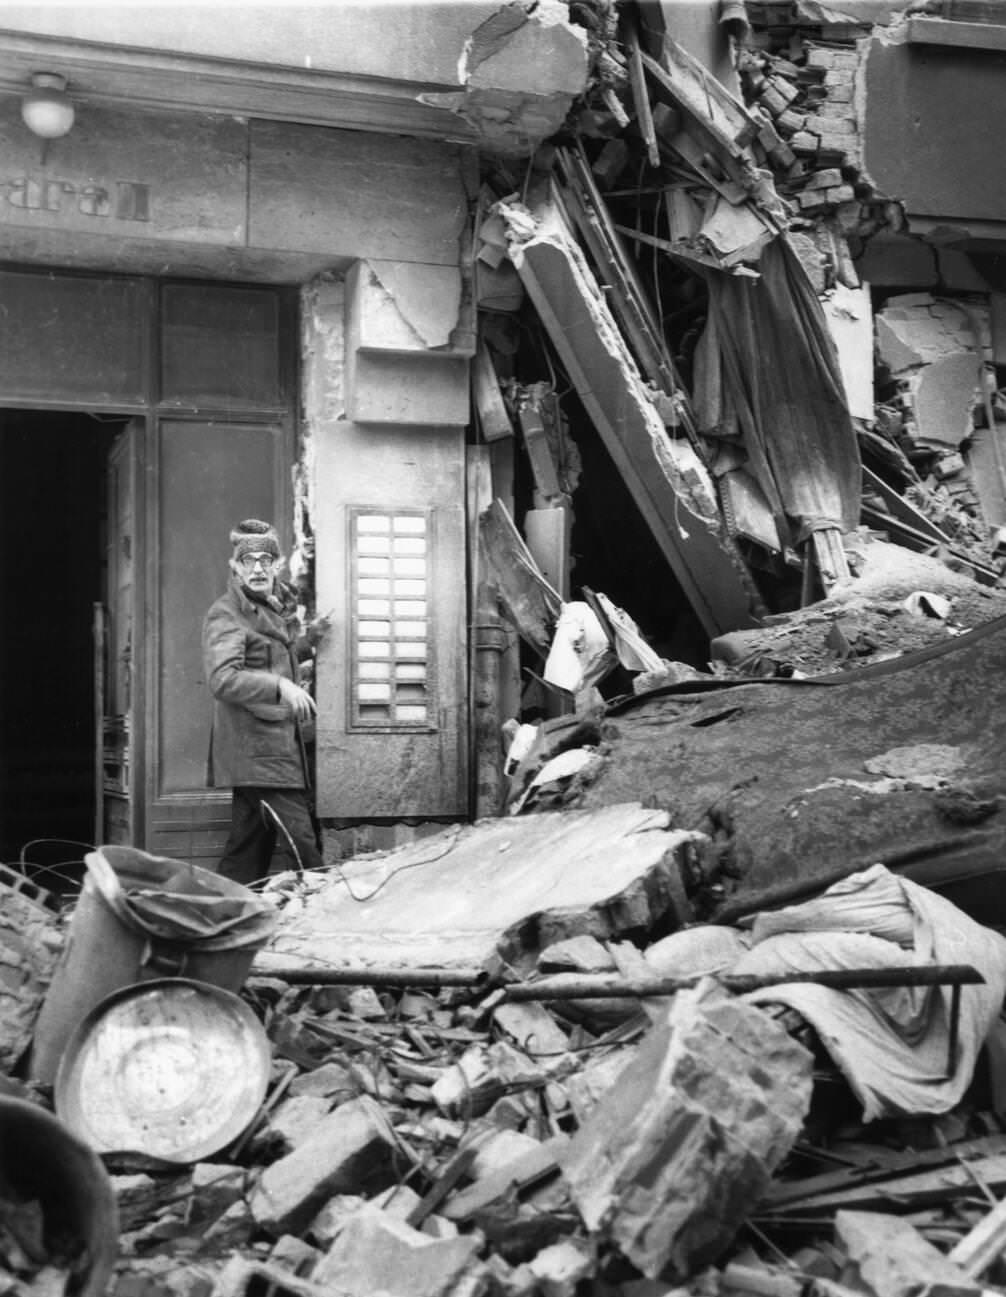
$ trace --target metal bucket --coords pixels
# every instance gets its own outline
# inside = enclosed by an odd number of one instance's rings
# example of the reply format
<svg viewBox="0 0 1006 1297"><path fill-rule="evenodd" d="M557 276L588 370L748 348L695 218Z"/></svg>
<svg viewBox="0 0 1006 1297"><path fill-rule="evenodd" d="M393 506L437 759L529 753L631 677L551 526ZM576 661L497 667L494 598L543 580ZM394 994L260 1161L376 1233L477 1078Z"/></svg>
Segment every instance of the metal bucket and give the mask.
<svg viewBox="0 0 1006 1297"><path fill-rule="evenodd" d="M0 1180L13 1198L40 1202L46 1234L80 1244L80 1271L71 1289L79 1297L102 1297L111 1276L118 1249L118 1215L115 1195L110 1178L98 1156L51 1114L30 1102L0 1095Z"/></svg>
<svg viewBox="0 0 1006 1297"><path fill-rule="evenodd" d="M256 954L271 937L279 914L273 905L245 887L199 867L127 847L104 846L86 856L87 876L69 925L66 942L36 1023L28 1067L29 1077L43 1084L53 1084L62 1054L73 1031L98 1003L122 987L154 978L183 977L235 992L241 988Z"/></svg>

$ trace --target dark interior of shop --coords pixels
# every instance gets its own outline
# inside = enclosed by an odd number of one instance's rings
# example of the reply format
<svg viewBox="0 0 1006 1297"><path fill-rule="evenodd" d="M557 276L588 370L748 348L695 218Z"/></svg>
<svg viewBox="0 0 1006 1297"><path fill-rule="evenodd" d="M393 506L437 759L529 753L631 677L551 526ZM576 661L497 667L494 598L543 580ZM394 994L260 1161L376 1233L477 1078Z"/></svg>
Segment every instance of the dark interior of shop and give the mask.
<svg viewBox="0 0 1006 1297"><path fill-rule="evenodd" d="M67 861L79 861L95 830L95 749L93 605L102 599L105 461L117 425L77 412L5 410L0 411L0 458L3 633L0 644L0 860L8 864L26 861L25 871L43 887L59 881L46 871Z"/></svg>

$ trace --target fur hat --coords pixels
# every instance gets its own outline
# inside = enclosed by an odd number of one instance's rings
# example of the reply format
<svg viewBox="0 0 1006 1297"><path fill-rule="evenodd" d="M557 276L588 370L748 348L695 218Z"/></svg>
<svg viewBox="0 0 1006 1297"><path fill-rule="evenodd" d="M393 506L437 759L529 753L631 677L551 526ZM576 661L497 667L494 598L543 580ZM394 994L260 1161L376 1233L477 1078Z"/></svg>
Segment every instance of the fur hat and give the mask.
<svg viewBox="0 0 1006 1297"><path fill-rule="evenodd" d="M238 560L250 553L267 553L278 559L280 555L279 538L273 526L266 522L255 519L246 519L236 525L230 533L230 540L233 547L233 559Z"/></svg>

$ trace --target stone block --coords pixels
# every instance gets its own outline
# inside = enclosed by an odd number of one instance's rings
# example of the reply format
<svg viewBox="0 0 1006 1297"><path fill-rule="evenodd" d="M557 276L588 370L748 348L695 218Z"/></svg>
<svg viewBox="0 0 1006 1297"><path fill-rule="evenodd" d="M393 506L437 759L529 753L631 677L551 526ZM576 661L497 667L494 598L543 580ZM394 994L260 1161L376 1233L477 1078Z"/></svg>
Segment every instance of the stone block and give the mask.
<svg viewBox="0 0 1006 1297"><path fill-rule="evenodd" d="M951 1261L902 1217L887 1213L858 1211L845 1209L836 1212L835 1223L836 1238L856 1267L866 1288L877 1297L979 1297L983 1286L967 1275L963 1269Z"/></svg>
<svg viewBox="0 0 1006 1297"><path fill-rule="evenodd" d="M321 1249L327 1251L347 1219L358 1211L366 1201L361 1195L335 1195L323 1206L307 1227L306 1236Z"/></svg>
<svg viewBox="0 0 1006 1297"><path fill-rule="evenodd" d="M769 1016L728 994L710 978L678 994L664 1010L619 1078L593 1108L560 1159L570 1190L588 1229L602 1232L648 1278L684 1278L718 1257L757 1202L798 1135L810 1101L812 1057Z"/></svg>
<svg viewBox="0 0 1006 1297"><path fill-rule="evenodd" d="M776 128L788 135L804 129L806 121L806 114L791 108L779 114L775 121Z"/></svg>
<svg viewBox="0 0 1006 1297"><path fill-rule="evenodd" d="M331 1106L355 1097L360 1091L360 1086L347 1065L336 1061L330 1061L313 1070L304 1073L295 1078L289 1087L288 1094L292 1097L314 1096L332 1100Z"/></svg>
<svg viewBox="0 0 1006 1297"><path fill-rule="evenodd" d="M853 136L856 131L855 121L844 116L834 116L821 111L807 116L807 130L816 132L824 136ZM842 147L847 147L849 141L844 141Z"/></svg>
<svg viewBox="0 0 1006 1297"><path fill-rule="evenodd" d="M818 152L819 144L819 137L809 130L804 129L796 132L790 140L790 145L796 154L813 155Z"/></svg>
<svg viewBox="0 0 1006 1297"><path fill-rule="evenodd" d="M489 1045L477 1044L472 1046L453 1064L444 1070L432 1087L432 1096L440 1111L448 1116L474 1117L482 1114L513 1085L533 1084L544 1080L544 1074L527 1055L502 1041Z"/></svg>
<svg viewBox="0 0 1006 1297"><path fill-rule="evenodd" d="M833 69L836 65L836 55L834 51L821 47L810 46L807 51L806 64L808 68Z"/></svg>
<svg viewBox="0 0 1006 1297"><path fill-rule="evenodd" d="M478 1141L477 1150L469 1171L470 1178L475 1181L503 1170L516 1159L534 1150L540 1142L533 1137L511 1129L499 1129L488 1133Z"/></svg>
<svg viewBox="0 0 1006 1297"><path fill-rule="evenodd" d="M311 1220L326 1199L337 1194L375 1192L396 1180L393 1157L396 1147L394 1135L379 1105L365 1096L340 1105L317 1125L312 1139L265 1169L250 1199L253 1216L262 1229L276 1236L289 1232L296 1233Z"/></svg>
<svg viewBox="0 0 1006 1297"><path fill-rule="evenodd" d="M805 186L805 191L820 189L826 189L842 184L842 174L840 168L834 167L832 168L823 168L809 177Z"/></svg>
<svg viewBox="0 0 1006 1297"><path fill-rule="evenodd" d="M269 1254L269 1263L283 1268L294 1274L307 1278L323 1255L319 1250L294 1235L282 1235Z"/></svg>
<svg viewBox="0 0 1006 1297"><path fill-rule="evenodd" d="M593 1275L597 1264L594 1249L588 1240L577 1238L566 1238L541 1249L529 1263L529 1268L536 1278L542 1297L575 1297L578 1285Z"/></svg>
<svg viewBox="0 0 1006 1297"><path fill-rule="evenodd" d="M282 1154L287 1154L303 1144L313 1133L332 1108L331 1099L317 1095L299 1095L284 1099L269 1117L266 1138L277 1143Z"/></svg>
<svg viewBox="0 0 1006 1297"><path fill-rule="evenodd" d="M384 1297L467 1297L473 1297L485 1287L488 1278L484 1264L477 1256L483 1240L479 1233L435 1240L368 1203L347 1220L314 1272L313 1281L329 1291L349 1293L380 1293Z"/></svg>

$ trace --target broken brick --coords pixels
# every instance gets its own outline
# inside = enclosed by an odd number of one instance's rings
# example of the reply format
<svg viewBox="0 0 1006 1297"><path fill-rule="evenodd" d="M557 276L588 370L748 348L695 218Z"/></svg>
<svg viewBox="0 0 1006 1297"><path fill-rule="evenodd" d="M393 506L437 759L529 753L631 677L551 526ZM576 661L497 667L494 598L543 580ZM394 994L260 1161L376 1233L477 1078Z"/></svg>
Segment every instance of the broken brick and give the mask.
<svg viewBox="0 0 1006 1297"><path fill-rule="evenodd" d="M367 1096L340 1105L317 1125L313 1138L264 1170L251 1197L251 1209L258 1226L275 1235L296 1231L306 1225L327 1198L342 1193L373 1191L385 1187L396 1178L393 1159L396 1147L394 1136L380 1106Z"/></svg>

